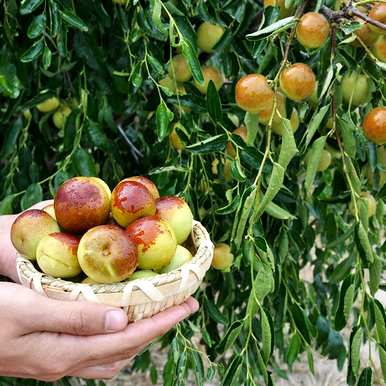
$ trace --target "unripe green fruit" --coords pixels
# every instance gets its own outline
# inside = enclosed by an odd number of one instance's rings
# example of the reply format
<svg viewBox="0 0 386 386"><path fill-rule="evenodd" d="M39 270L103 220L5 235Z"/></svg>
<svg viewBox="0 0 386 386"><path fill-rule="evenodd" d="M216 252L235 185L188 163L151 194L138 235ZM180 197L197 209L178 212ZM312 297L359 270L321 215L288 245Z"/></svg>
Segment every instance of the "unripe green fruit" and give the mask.
<svg viewBox="0 0 386 386"><path fill-rule="evenodd" d="M137 270L130 276L128 280L131 281L139 279L145 279L157 276L157 273L151 270Z"/></svg>
<svg viewBox="0 0 386 386"><path fill-rule="evenodd" d="M72 235L67 233L57 232L46 236L39 242L36 254L37 262L41 270L48 275L59 278L71 278L81 274L81 269L77 257L77 251L79 243L79 239Z"/></svg>
<svg viewBox="0 0 386 386"><path fill-rule="evenodd" d="M208 22L203 22L199 27L197 31L197 46L203 51L207 53L213 53L213 48L220 40L224 33L224 29L220 25L212 24Z"/></svg>
<svg viewBox="0 0 386 386"><path fill-rule="evenodd" d="M328 150L324 149L321 154L321 156L317 169L317 171L323 172L324 171L330 166L332 159L331 153Z"/></svg>
<svg viewBox="0 0 386 386"><path fill-rule="evenodd" d="M371 217L375 215L376 211L377 203L375 199L371 193L369 192L362 192L360 195L360 200L364 200L366 202L368 211L368 217ZM355 207L353 201L351 201L349 205L349 209L352 214L355 215Z"/></svg>
<svg viewBox="0 0 386 386"><path fill-rule="evenodd" d="M53 115L53 120L54 124L58 129L62 129L64 128L67 117L71 114L71 109L67 106L63 105L65 106L60 107Z"/></svg>
<svg viewBox="0 0 386 386"><path fill-rule="evenodd" d="M204 79L204 83L202 84L199 83L195 80L194 82L195 86L202 94L206 95L208 86L210 81L211 80L212 80L217 91L221 88L224 82L224 78L223 75L217 68L209 66L202 67L202 71Z"/></svg>
<svg viewBox="0 0 386 386"><path fill-rule="evenodd" d="M192 74L190 68L186 59L183 55L175 55L171 60L169 64L169 77L173 79L173 78L178 82L185 82L189 80L192 76Z"/></svg>
<svg viewBox="0 0 386 386"><path fill-rule="evenodd" d="M358 106L365 103L369 100L370 94L369 82L367 76L363 74L360 74L354 71L345 75L342 80L341 88L342 92L342 96L344 101L349 104L351 102L351 106Z"/></svg>
<svg viewBox="0 0 386 386"><path fill-rule="evenodd" d="M55 110L59 107L60 103L59 99L56 97L51 97L40 103L36 105L36 108L41 112L45 113L50 112Z"/></svg>
<svg viewBox="0 0 386 386"><path fill-rule="evenodd" d="M42 238L54 232L60 232L60 229L57 223L49 214L42 210L32 209L33 210L28 210L19 215L14 222L11 228L11 240L13 245L18 252L30 260L35 260L37 247Z"/></svg>
<svg viewBox="0 0 386 386"><path fill-rule="evenodd" d="M180 267L192 259L192 255L189 250L182 246L178 245L177 246L176 251L169 264L161 270L161 273L167 273L179 268Z"/></svg>
<svg viewBox="0 0 386 386"><path fill-rule="evenodd" d="M380 36L376 41L373 47L373 52L374 54L380 61L385 62L386 62L386 36Z"/></svg>
<svg viewBox="0 0 386 386"><path fill-rule="evenodd" d="M214 252L213 259L211 264L213 268L224 271L229 271L230 268L233 262L234 257L228 244L222 243L220 243L215 246Z"/></svg>
<svg viewBox="0 0 386 386"><path fill-rule="evenodd" d="M285 5L285 0L264 0L264 8L266 8L270 6L275 7L279 7L279 17L282 18L288 17L294 13L294 7L290 7L286 8Z"/></svg>

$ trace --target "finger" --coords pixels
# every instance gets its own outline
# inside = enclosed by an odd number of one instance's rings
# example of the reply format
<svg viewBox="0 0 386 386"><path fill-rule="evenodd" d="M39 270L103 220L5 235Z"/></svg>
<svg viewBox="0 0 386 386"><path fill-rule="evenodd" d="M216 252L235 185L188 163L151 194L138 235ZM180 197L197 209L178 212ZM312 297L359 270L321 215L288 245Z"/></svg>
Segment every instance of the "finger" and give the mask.
<svg viewBox="0 0 386 386"><path fill-rule="evenodd" d="M115 334L84 337L80 340L77 338L75 342L67 341L70 346L76 344L79 349L76 352L77 360L79 364L86 360L95 360L122 355L127 355L133 348L148 344L156 338L163 335L177 324L177 323L186 318L191 314L197 311L198 307L197 301L191 298L186 302L178 306L172 307L150 318L141 320L128 325L126 329Z"/></svg>
<svg viewBox="0 0 386 386"><path fill-rule="evenodd" d="M126 360L119 361L103 365L86 367L82 369L72 372L68 375L72 376L79 377L87 379L109 379L113 378L118 375L121 370L126 367L130 364L131 360L126 359Z"/></svg>
<svg viewBox="0 0 386 386"><path fill-rule="evenodd" d="M28 332L56 332L73 335L90 335L110 333L122 330L127 326L128 322L127 315L123 310L109 306L88 302L74 302L53 300L37 294L30 290L22 288L26 296L19 296L17 310L13 313L18 316L20 325ZM19 303L25 303L24 306Z"/></svg>

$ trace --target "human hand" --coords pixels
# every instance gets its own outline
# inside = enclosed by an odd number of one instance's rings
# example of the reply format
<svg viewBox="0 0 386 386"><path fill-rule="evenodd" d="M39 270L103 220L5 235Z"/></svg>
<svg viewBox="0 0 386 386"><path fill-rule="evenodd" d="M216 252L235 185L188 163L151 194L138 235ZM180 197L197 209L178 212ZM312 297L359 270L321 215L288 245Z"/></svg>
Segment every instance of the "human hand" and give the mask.
<svg viewBox="0 0 386 386"><path fill-rule="evenodd" d="M31 378L47 381L55 381L67 375L95 379L105 379L114 377L127 362L129 358L133 357L154 339L164 334L180 321L198 310L198 302L191 298L181 305L173 307L152 317L127 325L127 315L119 309L94 303L57 301L47 298L17 284L0 283L0 375L23 378Z"/></svg>
<svg viewBox="0 0 386 386"><path fill-rule="evenodd" d="M18 277L16 269L16 251L12 244L10 237L10 233L12 225L18 215L5 215L0 217L0 274L8 277L14 281L14 282L18 282ZM38 203L28 209L41 209L48 205L52 204L54 200L47 200Z"/></svg>

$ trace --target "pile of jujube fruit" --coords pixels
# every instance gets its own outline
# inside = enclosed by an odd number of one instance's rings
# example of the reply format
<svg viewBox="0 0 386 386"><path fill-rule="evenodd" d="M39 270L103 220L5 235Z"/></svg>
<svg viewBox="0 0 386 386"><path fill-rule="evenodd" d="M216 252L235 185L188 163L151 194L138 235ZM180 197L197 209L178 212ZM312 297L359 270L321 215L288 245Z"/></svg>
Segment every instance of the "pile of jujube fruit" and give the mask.
<svg viewBox="0 0 386 386"><path fill-rule="evenodd" d="M82 272L87 276L82 282L91 283L112 283L155 276L160 273L166 273L176 269L192 259L192 253L183 246L191 234L193 223L193 215L188 205L182 198L175 196L160 196L156 185L147 177L135 176L121 180L112 191L104 181L95 177L74 177L64 182L59 188L54 199L54 204L40 210L34 209L28 210L19 215L11 227L11 239L14 246L19 253L30 260L36 262L41 271L53 277L66 279L82 277Z"/></svg>

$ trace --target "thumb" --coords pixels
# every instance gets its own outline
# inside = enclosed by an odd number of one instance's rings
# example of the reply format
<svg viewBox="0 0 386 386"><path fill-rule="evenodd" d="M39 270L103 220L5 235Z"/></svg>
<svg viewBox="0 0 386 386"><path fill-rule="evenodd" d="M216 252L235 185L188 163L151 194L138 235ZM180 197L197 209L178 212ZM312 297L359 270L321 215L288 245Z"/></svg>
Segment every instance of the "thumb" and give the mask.
<svg viewBox="0 0 386 386"><path fill-rule="evenodd" d="M41 331L62 333L74 335L92 335L116 332L122 330L127 326L128 322L127 314L121 309L90 302L62 301L50 299L33 292L32 290L24 289L28 293L28 304L19 308L17 317L27 331L32 332Z"/></svg>

